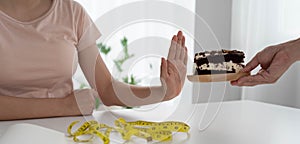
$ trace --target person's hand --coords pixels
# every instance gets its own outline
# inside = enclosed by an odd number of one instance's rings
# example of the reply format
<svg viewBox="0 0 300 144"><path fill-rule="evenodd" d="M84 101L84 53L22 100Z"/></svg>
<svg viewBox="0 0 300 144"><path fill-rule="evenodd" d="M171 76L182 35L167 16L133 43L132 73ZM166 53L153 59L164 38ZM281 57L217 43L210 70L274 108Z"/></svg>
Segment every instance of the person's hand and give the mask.
<svg viewBox="0 0 300 144"><path fill-rule="evenodd" d="M179 30L178 34L173 36L170 48L169 51L168 58L166 61L163 57L162 59L161 68L161 76L160 76L163 88L166 94L165 95L165 100L169 100L179 95L184 84L184 83L187 70L186 64L187 66L187 49L185 45L185 37L184 37L182 32L180 31Z"/></svg>
<svg viewBox="0 0 300 144"><path fill-rule="evenodd" d="M299 59L300 55L300 44L299 40L296 40L274 46L271 46L266 48L260 52L256 54L256 55L245 67L241 72L250 72L254 69L259 65L261 66L261 69L257 74L243 77L236 81L232 81L231 84L235 86L254 86L262 84L268 84L275 83L284 73L293 63Z"/></svg>

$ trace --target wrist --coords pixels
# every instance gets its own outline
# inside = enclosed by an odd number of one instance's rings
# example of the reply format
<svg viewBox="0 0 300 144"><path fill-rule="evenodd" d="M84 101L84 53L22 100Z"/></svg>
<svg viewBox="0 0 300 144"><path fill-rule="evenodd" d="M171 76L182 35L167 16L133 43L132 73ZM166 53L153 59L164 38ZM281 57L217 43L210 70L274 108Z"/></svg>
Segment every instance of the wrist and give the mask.
<svg viewBox="0 0 300 144"><path fill-rule="evenodd" d="M163 101L168 101L172 99L177 96L175 91L169 90L168 91L168 87L165 85L166 86L161 86L161 92L163 95L164 96Z"/></svg>
<svg viewBox="0 0 300 144"><path fill-rule="evenodd" d="M293 63L300 60L300 39L297 40L293 43L290 45L286 47L287 54L288 54L292 61L292 63Z"/></svg>
<svg viewBox="0 0 300 144"><path fill-rule="evenodd" d="M169 95L168 93L167 95L167 86L163 84L163 85L159 87L159 91L161 94L163 98L163 101L168 101L170 96Z"/></svg>

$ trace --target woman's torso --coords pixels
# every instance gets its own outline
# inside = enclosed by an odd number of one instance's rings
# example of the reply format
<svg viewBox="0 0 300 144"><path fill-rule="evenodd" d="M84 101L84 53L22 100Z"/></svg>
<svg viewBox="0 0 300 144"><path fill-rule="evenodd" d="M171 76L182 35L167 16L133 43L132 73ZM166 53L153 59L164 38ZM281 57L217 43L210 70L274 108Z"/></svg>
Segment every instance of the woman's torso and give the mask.
<svg viewBox="0 0 300 144"><path fill-rule="evenodd" d="M36 19L28 22L20 22L0 11L0 64L0 95L9 96L41 98L46 98L63 97L72 92L72 76L77 66L77 53L76 46L78 42L78 36L76 32L76 22L74 14L74 10L78 9L72 0L54 0L52 5L48 12Z"/></svg>

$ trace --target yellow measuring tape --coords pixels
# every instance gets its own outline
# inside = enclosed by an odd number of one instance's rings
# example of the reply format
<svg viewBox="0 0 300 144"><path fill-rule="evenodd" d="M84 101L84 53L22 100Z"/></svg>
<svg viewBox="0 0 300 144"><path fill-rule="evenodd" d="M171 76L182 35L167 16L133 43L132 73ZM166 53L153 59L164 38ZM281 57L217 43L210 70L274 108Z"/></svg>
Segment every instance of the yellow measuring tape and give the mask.
<svg viewBox="0 0 300 144"><path fill-rule="evenodd" d="M115 127L111 127L105 124L99 123L96 121L90 121L86 122L81 126L74 132L72 132L73 126L80 122L78 121L72 122L68 127L67 131L69 135L68 137L72 137L75 142L90 142L96 136L102 140L104 144L109 144L111 139L109 139L111 131L116 131L120 133L122 137L125 141L130 140L132 136L140 137L149 141L167 141L172 140L172 136L173 132L181 132L188 133L190 127L186 124L182 122L171 121L165 122L155 122L141 121L127 122L122 118L120 118L115 121ZM79 139L80 136L91 136L86 139Z"/></svg>

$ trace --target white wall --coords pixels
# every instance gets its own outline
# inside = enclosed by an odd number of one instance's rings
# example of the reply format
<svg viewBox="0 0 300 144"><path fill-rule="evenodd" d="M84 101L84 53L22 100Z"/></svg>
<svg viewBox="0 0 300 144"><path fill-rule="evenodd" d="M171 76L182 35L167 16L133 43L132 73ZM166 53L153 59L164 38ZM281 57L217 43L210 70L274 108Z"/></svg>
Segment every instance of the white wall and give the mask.
<svg viewBox="0 0 300 144"><path fill-rule="evenodd" d="M197 0L196 5L196 10L197 14L205 20L208 24L219 42L221 48L227 49L231 49L231 24L232 4L232 0ZM207 102L213 91L217 91L217 95L224 95L224 100L240 100L241 94L241 89L236 87L232 87L229 83L211 83L205 84L194 84L193 92L194 98L194 102L198 101L199 102ZM202 32L201 24L196 23L195 29L196 29L195 35L197 40L201 41L209 41L206 34ZM210 46L215 44L205 44L209 46L208 47L200 47L197 45L195 45L195 53L203 50L209 50L220 49L215 47L210 47ZM216 96L215 98L211 97L213 101L217 101L221 100L222 96ZM209 43L213 43L212 41Z"/></svg>

